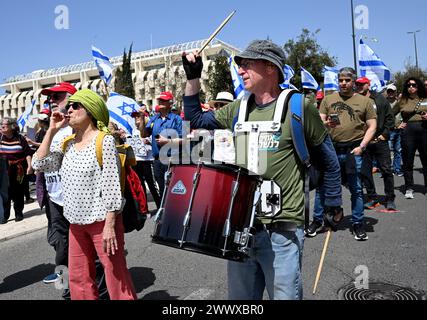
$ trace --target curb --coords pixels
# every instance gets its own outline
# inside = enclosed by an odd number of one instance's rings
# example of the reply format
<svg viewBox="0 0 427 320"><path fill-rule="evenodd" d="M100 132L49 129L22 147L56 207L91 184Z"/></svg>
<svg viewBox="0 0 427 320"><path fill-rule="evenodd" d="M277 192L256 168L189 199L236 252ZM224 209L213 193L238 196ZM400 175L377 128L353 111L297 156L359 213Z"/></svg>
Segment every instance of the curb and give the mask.
<svg viewBox="0 0 427 320"><path fill-rule="evenodd" d="M16 238L22 236L30 234L47 228L47 226L42 226L44 227L39 227L34 229L28 230L18 233L9 236L3 237L5 238L0 238L0 243L3 242Z"/></svg>

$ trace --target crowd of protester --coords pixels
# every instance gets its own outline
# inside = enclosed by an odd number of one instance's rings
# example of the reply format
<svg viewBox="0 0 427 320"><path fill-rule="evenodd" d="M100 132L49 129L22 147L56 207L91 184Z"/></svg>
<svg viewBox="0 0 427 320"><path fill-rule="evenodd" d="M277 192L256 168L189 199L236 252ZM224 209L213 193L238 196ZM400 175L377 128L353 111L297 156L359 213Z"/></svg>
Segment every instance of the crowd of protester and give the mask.
<svg viewBox="0 0 427 320"><path fill-rule="evenodd" d="M136 299L136 293L126 264L124 234L121 213L123 202L119 179L120 171L115 142L128 143L133 146L137 162L135 169L145 190L147 185L156 207L160 208L169 164L162 159L162 146L169 146L163 156L167 159L182 153L185 137L192 134L183 130L183 119L191 121L191 129L233 129L233 118L238 112L239 100L235 100L231 93L221 92L211 102L205 103L199 101L200 58L195 52L182 56L187 79L183 110L177 107L178 102L171 92L162 92L157 98L158 105L150 110L144 104L133 116L139 134L130 136L110 122L105 100L89 89L78 91L69 83L60 83L41 92L47 97L48 108L40 111L35 139L26 138L13 117L1 119L0 148L0 224L9 223L12 202L17 222L24 220L24 208L28 179L36 170L37 200L41 208L45 208L48 225L47 241L55 249L55 265L68 267L70 290L63 290L64 299ZM340 90L336 92L318 92L306 97L306 111L311 131L309 145L337 164L341 174L342 182L351 192L352 226L355 239L361 241L369 239L364 228L364 211L383 205L389 211L398 210L395 203L395 177L404 177L404 199L415 199L415 188L413 175L415 154L419 152L424 180L423 193L427 192L427 81L412 77L405 80L402 89L391 83L379 93L370 90L370 80L364 77L358 78L353 68L342 68L339 73ZM283 52L269 41L253 42L247 50L235 58L247 90L254 94L249 116L261 120L266 119L259 106L274 106L280 93L278 83L282 82ZM292 234L298 239L295 251L298 257L302 256L303 234L313 238L325 223L324 214L340 206L342 202L329 200L332 187L321 186L317 189L312 222L306 230L302 229L300 201L295 202L295 197L303 199L301 176L295 175L295 192L283 196L287 209L295 203L295 216L289 217L283 212L283 222L295 221L297 227ZM259 258L253 258L252 264L265 264L265 285L271 298L288 299L302 299L300 276L301 258L288 262L296 268L293 275L273 266ZM244 299L261 298L264 287L248 288L244 286L251 278L249 265L230 262L229 266L230 298ZM288 187L289 177L278 176L274 168L278 162L297 171L298 163L288 164L283 156L268 164L267 176L283 181L283 186ZM103 168L96 165L95 140L100 131L116 133L114 138L107 135L103 143ZM270 232L285 233L260 220L257 235L260 242ZM373 177L377 167L382 178L385 198L378 196ZM55 282L61 274L56 272L45 277L44 283ZM286 255L291 253L277 249L264 252L267 256L279 253ZM268 157L277 157L284 151L280 147ZM73 133L73 137L64 149L63 140ZM268 278L275 272L284 276L274 279ZM339 224L341 216L333 220ZM293 285L295 290L284 290Z"/></svg>

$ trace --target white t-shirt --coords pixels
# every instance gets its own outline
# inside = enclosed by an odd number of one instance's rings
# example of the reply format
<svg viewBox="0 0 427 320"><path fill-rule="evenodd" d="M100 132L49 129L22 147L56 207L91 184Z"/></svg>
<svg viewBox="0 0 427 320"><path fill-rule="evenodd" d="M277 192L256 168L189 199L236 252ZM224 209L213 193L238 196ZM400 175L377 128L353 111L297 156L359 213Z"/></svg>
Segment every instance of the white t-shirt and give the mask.
<svg viewBox="0 0 427 320"><path fill-rule="evenodd" d="M46 187L51 201L63 207L63 198L61 181L61 177L58 171L52 172L45 172ZM67 127L60 129L54 137L51 144L50 151L52 152L56 146L64 140L64 139L72 134L72 128L68 126Z"/></svg>

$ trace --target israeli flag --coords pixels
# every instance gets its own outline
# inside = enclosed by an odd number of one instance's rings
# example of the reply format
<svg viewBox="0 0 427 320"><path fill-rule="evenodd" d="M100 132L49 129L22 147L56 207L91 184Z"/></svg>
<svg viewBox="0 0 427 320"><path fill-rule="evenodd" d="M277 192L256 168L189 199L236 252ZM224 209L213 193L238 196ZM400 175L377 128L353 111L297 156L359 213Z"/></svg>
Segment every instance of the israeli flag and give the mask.
<svg viewBox="0 0 427 320"><path fill-rule="evenodd" d="M296 89L296 87L290 83L290 81L293 77L295 74L295 73L291 66L290 66L286 64L285 65L283 68L284 73L285 75L285 79L283 83L281 84L280 85L281 89Z"/></svg>
<svg viewBox="0 0 427 320"><path fill-rule="evenodd" d="M375 54L373 50L360 39L360 42L358 50L359 56L359 63L360 73L362 77L366 77L371 80L371 90L379 92L383 89L387 82L391 80L391 72L378 55Z"/></svg>
<svg viewBox="0 0 427 320"><path fill-rule="evenodd" d="M339 71L338 69L334 67L324 66L324 71L323 69L324 75L324 91L339 91L339 87L338 76Z"/></svg>
<svg viewBox="0 0 427 320"><path fill-rule="evenodd" d="M135 123L135 119L131 117L132 112L137 112L140 107L136 101L132 99L114 92L111 93L107 102L107 107L109 111L111 121L117 124L119 128L124 130L128 135L133 136L137 129Z"/></svg>
<svg viewBox="0 0 427 320"><path fill-rule="evenodd" d="M302 87L306 89L312 89L318 91L320 90L320 87L317 82L314 78L307 70L302 67L301 68L301 77Z"/></svg>
<svg viewBox="0 0 427 320"><path fill-rule="evenodd" d="M243 80L239 75L238 72L238 67L234 60L234 56L230 56L228 59L231 74L234 88L234 92L236 99L239 99L243 97L245 93L244 85Z"/></svg>
<svg viewBox="0 0 427 320"><path fill-rule="evenodd" d="M33 111L35 104L36 100L34 99L31 104L32 105L27 106L23 114L18 118L17 122L20 129L21 132L25 127L25 126L29 119Z"/></svg>
<svg viewBox="0 0 427 320"><path fill-rule="evenodd" d="M108 86L112 79L112 73L114 69L114 66L110 63L109 58L102 53L99 49L93 46L92 47L92 53L94 60L99 72L101 79L104 80Z"/></svg>

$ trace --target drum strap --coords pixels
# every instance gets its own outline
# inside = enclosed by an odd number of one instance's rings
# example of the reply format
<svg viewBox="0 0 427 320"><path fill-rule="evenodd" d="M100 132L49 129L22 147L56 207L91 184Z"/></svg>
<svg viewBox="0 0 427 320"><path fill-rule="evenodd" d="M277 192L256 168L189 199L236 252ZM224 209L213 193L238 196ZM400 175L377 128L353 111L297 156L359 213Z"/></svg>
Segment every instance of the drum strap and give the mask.
<svg viewBox="0 0 427 320"><path fill-rule="evenodd" d="M305 228L308 228L309 218L309 178L308 169L311 164L308 149L305 141L304 128L304 96L301 94L293 94L299 91L290 89L281 91L277 102L273 121L267 121L253 122L247 121L248 113L248 102L253 96L247 93L243 98L239 107L237 121L233 120L233 127L235 132L245 132L249 134L249 143L247 157L248 169L258 174L259 160L258 155L259 137L261 132L278 132L281 128L281 124L284 120L286 115L290 113L291 133L294 146L299 157L305 168L304 181L305 205ZM289 103L290 108L287 107Z"/></svg>
<svg viewBox="0 0 427 320"><path fill-rule="evenodd" d="M287 107L289 99L293 93L298 91L288 89L282 91L279 96L277 101L273 119L273 121L247 121L248 113L248 101L254 97L250 94L246 94L242 99L238 111L238 119L234 126L234 131L238 133L247 133L249 137L248 142L247 162L249 170L255 173L259 173L259 138L261 133L272 132L278 132L281 128L281 124L286 113L284 111Z"/></svg>

